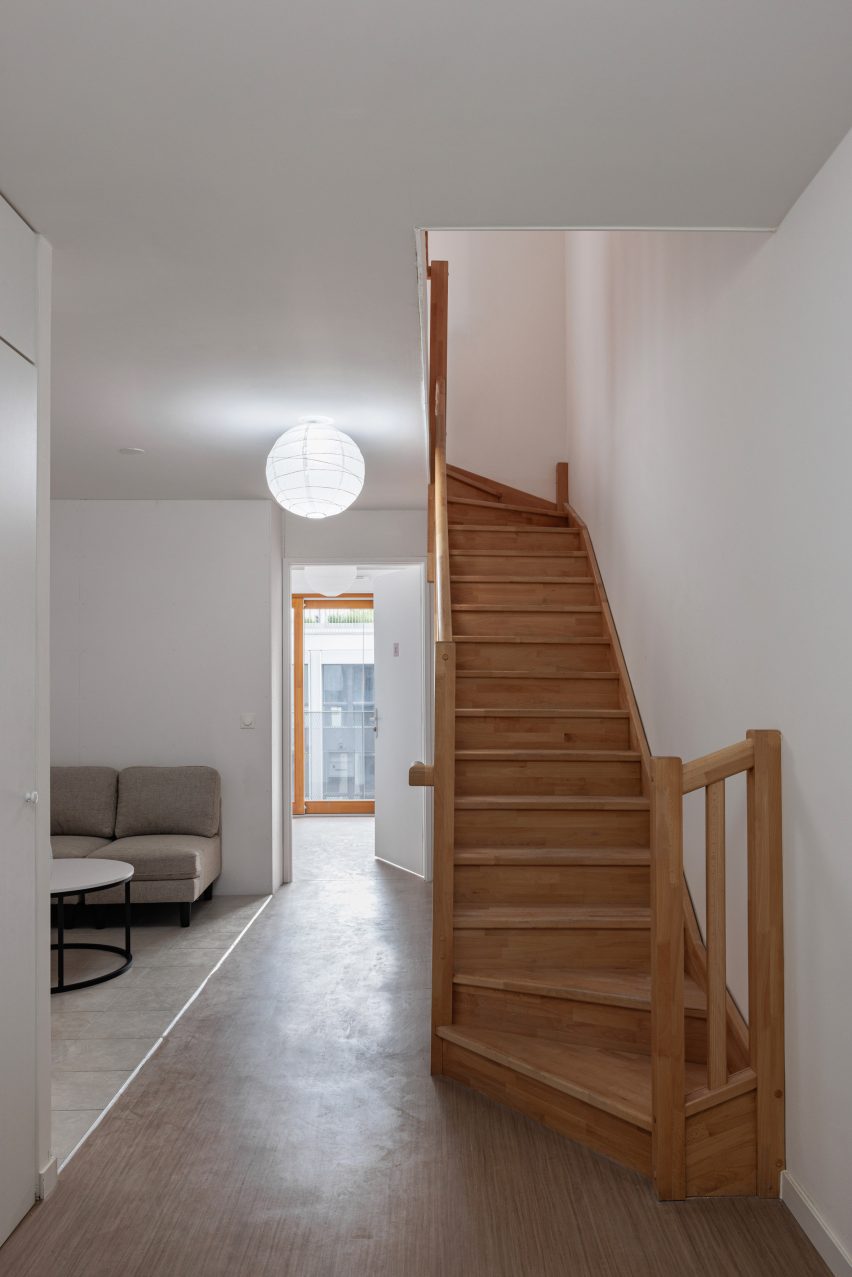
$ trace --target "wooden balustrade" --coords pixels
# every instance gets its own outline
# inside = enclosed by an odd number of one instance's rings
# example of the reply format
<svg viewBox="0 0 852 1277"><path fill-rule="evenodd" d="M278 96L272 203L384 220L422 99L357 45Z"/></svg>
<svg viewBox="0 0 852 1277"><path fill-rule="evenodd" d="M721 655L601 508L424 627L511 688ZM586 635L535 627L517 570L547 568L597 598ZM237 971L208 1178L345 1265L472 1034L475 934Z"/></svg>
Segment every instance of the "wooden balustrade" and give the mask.
<svg viewBox="0 0 852 1277"><path fill-rule="evenodd" d="M691 1192L685 1151L688 1119L753 1090L756 1094L756 1189L761 1196L777 1196L784 1157L783 900L782 893L780 732L749 731L746 740L683 765L678 758L653 758L651 785L652 815L652 1078L654 1179L661 1198L680 1198ZM705 789L706 905L707 1088L684 1097L685 1037L684 1033L682 871L682 796L701 788ZM747 779L749 1067L728 1074L729 1008L726 966L725 780L743 772Z"/></svg>

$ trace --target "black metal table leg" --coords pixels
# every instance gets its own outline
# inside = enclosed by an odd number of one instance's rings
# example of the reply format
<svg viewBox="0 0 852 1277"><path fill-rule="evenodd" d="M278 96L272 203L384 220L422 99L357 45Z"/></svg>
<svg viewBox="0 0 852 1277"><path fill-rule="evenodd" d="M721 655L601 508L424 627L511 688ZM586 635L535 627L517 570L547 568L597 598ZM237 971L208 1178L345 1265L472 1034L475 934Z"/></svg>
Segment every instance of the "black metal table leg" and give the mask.
<svg viewBox="0 0 852 1277"><path fill-rule="evenodd" d="M57 969L58 978L57 991L64 991L64 896L60 894L57 898Z"/></svg>
<svg viewBox="0 0 852 1277"><path fill-rule="evenodd" d="M51 891L51 898L56 900L57 916L57 941L51 944L51 949L57 953L57 984L51 987L52 994L90 987L113 979L132 965L130 879L125 879L124 884L125 891L124 904L124 946L85 942L65 943L65 893L77 896L77 892L63 893ZM118 967L101 975L69 983L65 982L65 949L94 951L114 954L124 959ZM90 892L105 890L119 884L107 883L100 887L90 888Z"/></svg>
<svg viewBox="0 0 852 1277"><path fill-rule="evenodd" d="M131 914L130 891L130 880L125 881L125 948L127 959L132 959L131 946Z"/></svg>

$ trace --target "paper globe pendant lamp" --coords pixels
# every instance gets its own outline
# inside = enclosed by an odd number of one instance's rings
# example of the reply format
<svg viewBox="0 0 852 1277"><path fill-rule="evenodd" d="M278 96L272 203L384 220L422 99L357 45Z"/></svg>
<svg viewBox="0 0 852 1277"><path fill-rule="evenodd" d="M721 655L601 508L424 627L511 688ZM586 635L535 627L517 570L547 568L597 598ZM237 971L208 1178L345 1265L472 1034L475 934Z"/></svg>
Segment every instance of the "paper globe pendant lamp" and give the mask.
<svg viewBox="0 0 852 1277"><path fill-rule="evenodd" d="M266 466L267 483L275 499L285 510L303 517L317 519L336 515L350 506L362 490L365 471L364 459L356 443L327 420L312 420L304 422L281 435L270 450Z"/></svg>

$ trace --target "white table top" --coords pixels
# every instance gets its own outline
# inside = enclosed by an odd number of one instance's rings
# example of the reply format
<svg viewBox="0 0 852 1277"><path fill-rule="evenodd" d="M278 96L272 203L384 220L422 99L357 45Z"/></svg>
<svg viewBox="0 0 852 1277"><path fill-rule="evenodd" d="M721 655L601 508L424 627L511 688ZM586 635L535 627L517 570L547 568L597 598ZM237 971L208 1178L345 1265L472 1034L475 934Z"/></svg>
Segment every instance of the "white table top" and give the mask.
<svg viewBox="0 0 852 1277"><path fill-rule="evenodd" d="M122 883L133 877L134 869L131 864L116 860L88 857L86 858L74 858L54 859L51 866L50 885L50 895L88 891L114 884Z"/></svg>

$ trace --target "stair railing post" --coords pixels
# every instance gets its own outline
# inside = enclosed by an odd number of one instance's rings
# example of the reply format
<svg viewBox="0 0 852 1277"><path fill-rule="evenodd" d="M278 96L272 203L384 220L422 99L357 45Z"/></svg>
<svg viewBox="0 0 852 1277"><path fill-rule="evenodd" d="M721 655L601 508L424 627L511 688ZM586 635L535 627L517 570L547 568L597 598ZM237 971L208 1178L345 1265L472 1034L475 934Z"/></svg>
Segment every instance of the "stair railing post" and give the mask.
<svg viewBox="0 0 852 1277"><path fill-rule="evenodd" d="M773 730L748 731L747 736L754 746L754 763L747 779L748 841L749 1038L751 1063L756 1075L757 1193L765 1197L778 1197L780 1188L780 1174L785 1162L784 1071L784 997L781 772L781 733Z"/></svg>
<svg viewBox="0 0 852 1277"><path fill-rule="evenodd" d="M652 1160L654 1181L660 1199L680 1199L686 1196L685 1134L684 915L683 858L683 765L680 757L653 758L651 794L651 1052L652 1074Z"/></svg>
<svg viewBox="0 0 852 1277"><path fill-rule="evenodd" d="M456 663L455 643L437 642L435 649L435 704L433 790L433 937L432 960L432 1073L442 1073L443 1042L437 1035L437 1028L452 1023L453 969L453 906L455 786L455 697Z"/></svg>

